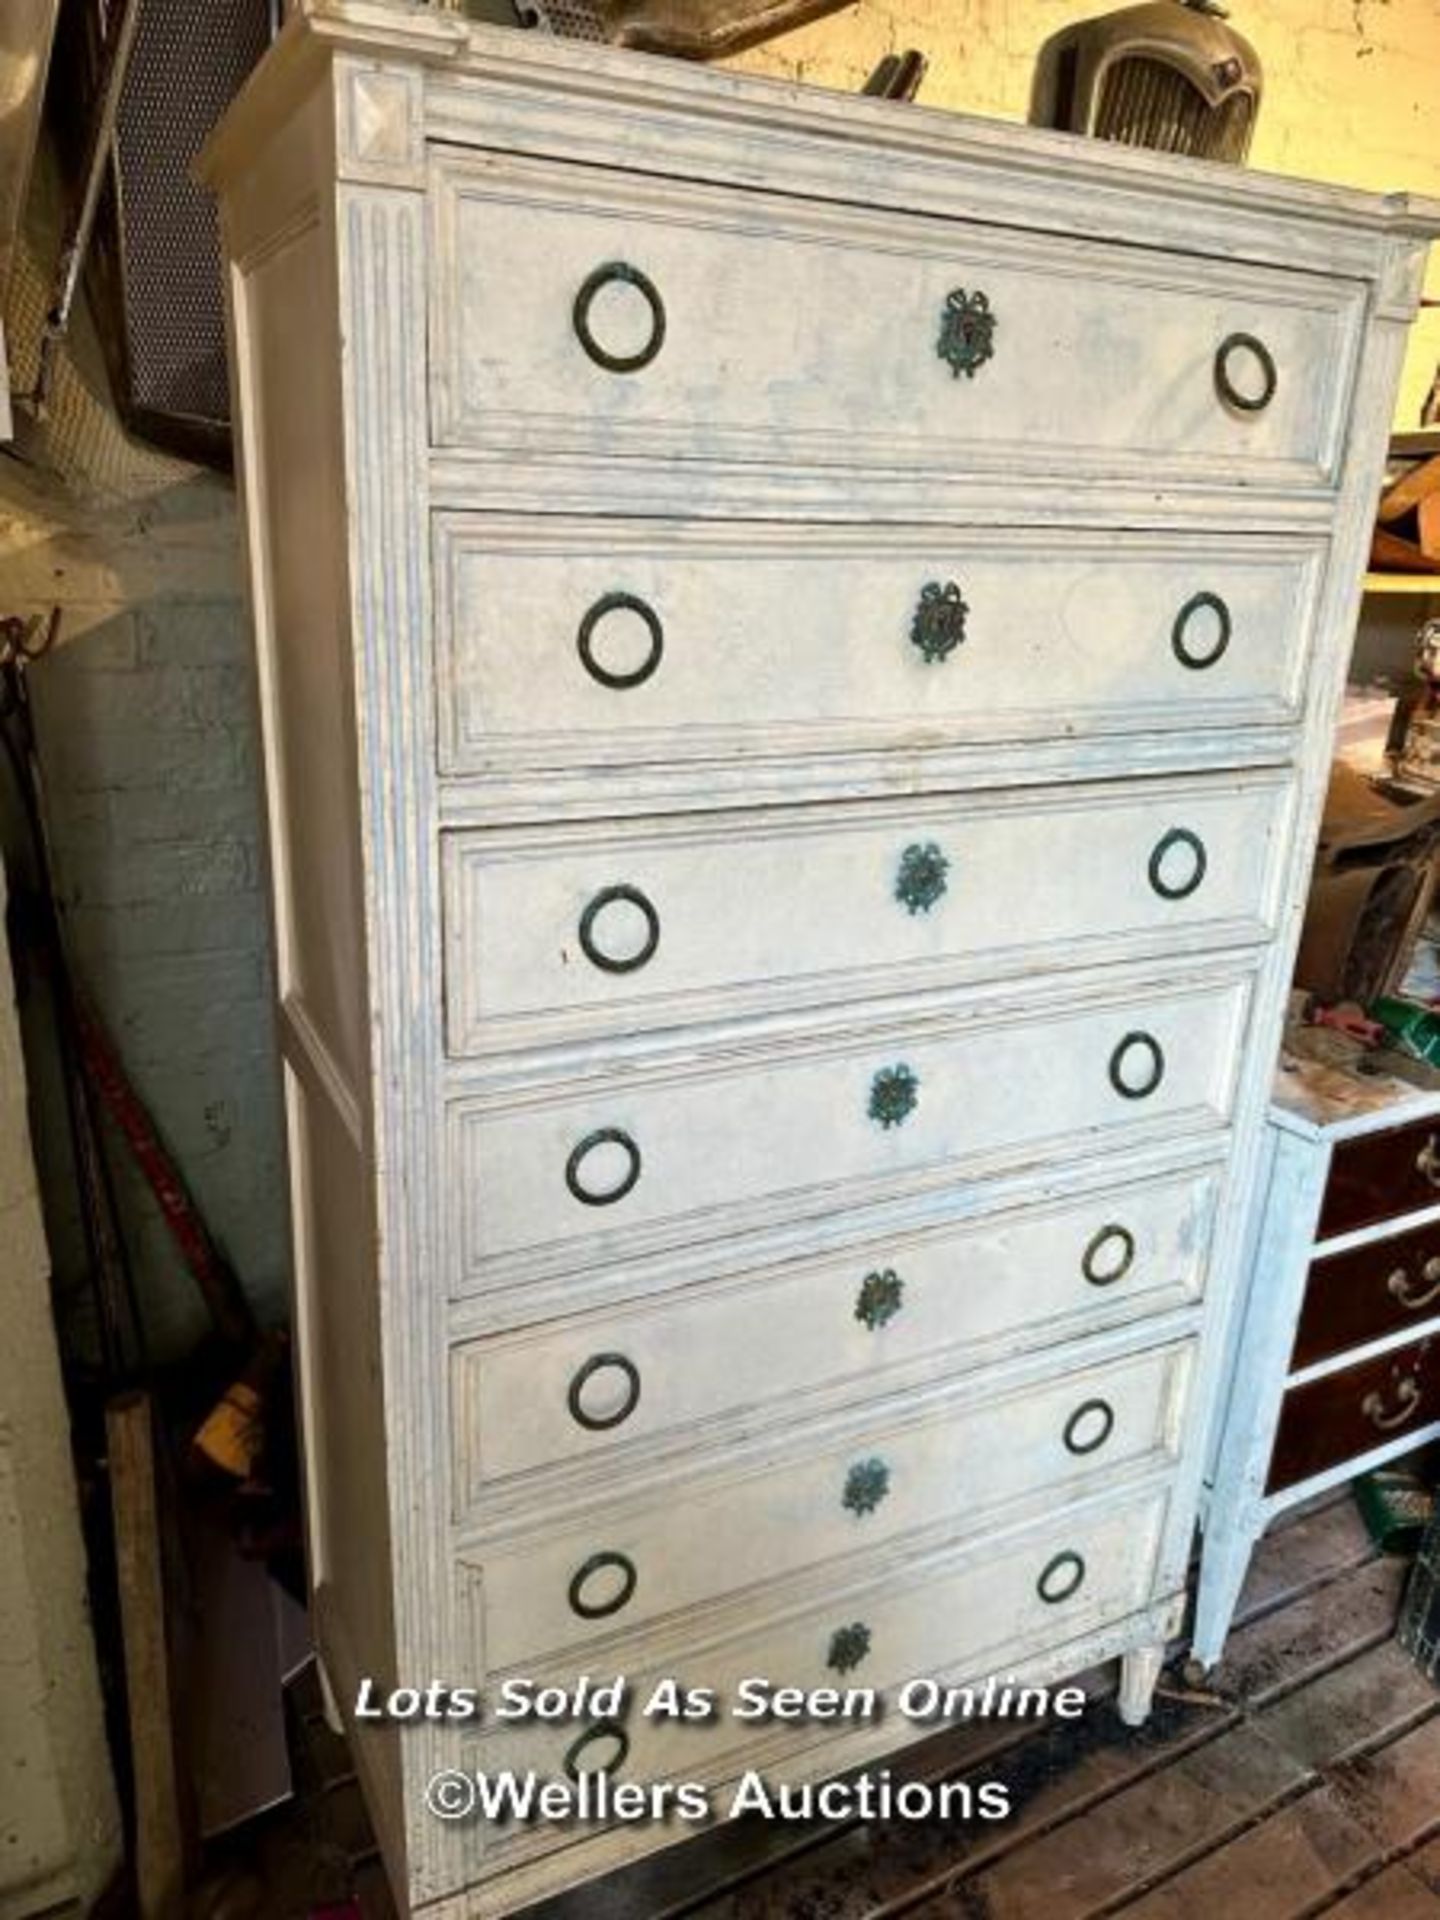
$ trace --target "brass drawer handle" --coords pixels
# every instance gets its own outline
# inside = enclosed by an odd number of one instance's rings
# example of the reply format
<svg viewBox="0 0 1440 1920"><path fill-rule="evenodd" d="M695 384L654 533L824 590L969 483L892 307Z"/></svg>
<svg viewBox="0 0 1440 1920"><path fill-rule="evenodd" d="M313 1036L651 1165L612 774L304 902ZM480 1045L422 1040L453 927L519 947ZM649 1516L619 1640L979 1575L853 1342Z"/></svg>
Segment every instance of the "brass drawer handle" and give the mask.
<svg viewBox="0 0 1440 1920"><path fill-rule="evenodd" d="M1146 1098L1160 1086L1165 1070L1164 1054L1159 1042L1150 1034L1140 1029L1124 1035L1113 1051L1109 1063L1109 1078L1116 1092L1123 1098L1137 1100ZM1141 1054L1148 1056L1149 1070L1141 1080L1126 1078L1126 1059Z"/></svg>
<svg viewBox="0 0 1440 1920"><path fill-rule="evenodd" d="M1081 1261L1082 1273L1088 1283L1097 1287L1106 1287L1115 1284L1129 1271L1135 1257L1136 1245L1133 1234L1125 1227L1116 1223L1108 1223L1099 1229L1086 1246ZM1118 1258L1106 1253L1110 1247L1118 1247Z"/></svg>
<svg viewBox="0 0 1440 1920"><path fill-rule="evenodd" d="M613 1351L594 1355L578 1368L569 1385L566 1402L572 1417L580 1426L592 1431L604 1431L620 1425L632 1415L640 1400L641 1384L638 1369L627 1356ZM613 1370L622 1375L625 1384L623 1399L615 1411L601 1414L586 1410L583 1397L586 1385L596 1374Z"/></svg>
<svg viewBox="0 0 1440 1920"><path fill-rule="evenodd" d="M1054 1556L1041 1571L1036 1584L1037 1594L1047 1604L1060 1604L1078 1591L1086 1576L1085 1562L1077 1552L1066 1550Z"/></svg>
<svg viewBox="0 0 1440 1920"><path fill-rule="evenodd" d="M1407 1378L1397 1384L1397 1407L1387 1412L1383 1393L1376 1391L1368 1394L1362 1402L1361 1411L1374 1427L1382 1431L1394 1430L1406 1423L1416 1412L1422 1397L1421 1389L1413 1378Z"/></svg>
<svg viewBox="0 0 1440 1920"><path fill-rule="evenodd" d="M642 368L655 358L664 342L666 331L666 315L663 301L651 280L637 268L623 261L613 261L600 266L587 276L575 298L572 317L575 332L584 350L593 362L606 370L619 373L631 373ZM641 294L651 311L651 334L644 346L630 354L613 354L600 345L590 328L590 310L597 295L606 287L615 284L633 287Z"/></svg>
<svg viewBox="0 0 1440 1920"><path fill-rule="evenodd" d="M642 1165L640 1150L631 1136L621 1128L610 1127L597 1130L584 1137L572 1150L566 1162L565 1178L568 1189L575 1198L587 1206L609 1206L624 1198L634 1187L640 1176ZM604 1190L589 1189L581 1184L580 1172L585 1160L592 1152L606 1145L618 1145L627 1157L627 1171L616 1184Z"/></svg>
<svg viewBox="0 0 1440 1920"><path fill-rule="evenodd" d="M637 595L618 591L605 594L586 611L577 630L576 645L580 659L587 673L599 684L610 689L624 690L640 686L656 672L664 653L664 635L662 623L653 608ZM647 629L649 645L645 656L635 668L621 671L606 667L595 653L596 630L604 619L615 612L635 613Z"/></svg>
<svg viewBox="0 0 1440 1920"><path fill-rule="evenodd" d="M1173 624L1171 638L1172 651L1180 664L1191 670L1202 671L1218 663L1227 650L1232 634L1232 619L1228 606L1220 596L1212 592L1202 591L1189 598L1180 609ZM1190 644L1188 634L1192 621L1202 612L1212 613L1218 623L1217 637L1208 650L1197 649Z"/></svg>
<svg viewBox="0 0 1440 1920"><path fill-rule="evenodd" d="M878 1071L873 1077L868 1103L868 1116L886 1130L902 1124L913 1111L918 1101L918 1078L911 1068L902 1063Z"/></svg>
<svg viewBox="0 0 1440 1920"><path fill-rule="evenodd" d="M860 1517L873 1512L889 1494L890 1470L880 1457L872 1457L852 1465L847 1474L842 1496L842 1506Z"/></svg>
<svg viewBox="0 0 1440 1920"><path fill-rule="evenodd" d="M923 586L912 620L909 638L927 664L941 663L966 639L966 624L969 608L963 598L959 584L952 580L943 583L932 581Z"/></svg>
<svg viewBox="0 0 1440 1920"><path fill-rule="evenodd" d="M1237 332L1229 335L1221 343L1215 354L1214 371L1216 386L1226 404L1240 411L1250 413L1261 411L1269 405L1277 389L1278 377L1274 358L1262 341L1251 333ZM1263 383L1258 394L1247 394L1236 386L1230 374L1230 359L1237 351L1251 354L1259 363Z"/></svg>
<svg viewBox="0 0 1440 1920"><path fill-rule="evenodd" d="M606 972L624 974L640 970L648 963L658 948L660 933L659 917L653 904L639 888L626 884L619 884L602 889L588 903L581 917L578 933L581 948L593 965ZM595 941L596 922L606 909L617 904L632 906L640 912L646 924L646 936L640 947L632 954L618 956L608 953Z"/></svg>
<svg viewBox="0 0 1440 1920"><path fill-rule="evenodd" d="M1440 1188L1440 1136L1431 1133L1417 1158L1415 1164L1417 1172L1433 1187Z"/></svg>
<svg viewBox="0 0 1440 1920"><path fill-rule="evenodd" d="M1106 1444L1114 1428L1115 1414L1112 1405L1102 1398L1091 1398L1077 1407L1066 1422L1063 1433L1064 1446L1074 1455L1083 1456L1097 1451Z"/></svg>
<svg viewBox="0 0 1440 1920"><path fill-rule="evenodd" d="M908 845L902 853L894 887L894 896L912 916L927 912L947 891L950 861L934 841Z"/></svg>
<svg viewBox="0 0 1440 1920"><path fill-rule="evenodd" d="M883 1328L902 1308L905 1282L893 1268L872 1271L864 1277L856 1297L854 1317L873 1332Z"/></svg>
<svg viewBox="0 0 1440 1920"><path fill-rule="evenodd" d="M1155 845L1148 864L1149 883L1154 892L1166 901L1178 901L1186 898L1199 888L1206 876L1208 857L1204 843L1198 835L1186 828L1171 828ZM1183 848L1190 856L1185 875L1178 882L1172 877L1167 880L1165 871L1167 858Z"/></svg>
<svg viewBox="0 0 1440 1920"><path fill-rule="evenodd" d="M630 1742L626 1730L616 1721L606 1719L595 1721L578 1735L567 1750L563 1759L563 1769L571 1781L578 1784L582 1773L615 1774L622 1768L629 1754ZM611 1742L613 1749L611 1757L599 1764L581 1769L580 1758L588 1748L601 1740Z"/></svg>
<svg viewBox="0 0 1440 1920"><path fill-rule="evenodd" d="M935 350L951 368L953 376L972 378L981 366L994 355L993 339L997 322L986 294L979 290L968 294L964 288L956 288L947 295Z"/></svg>
<svg viewBox="0 0 1440 1920"><path fill-rule="evenodd" d="M871 1630L863 1622L854 1622L835 1630L830 1642L826 1663L831 1670L842 1674L858 1666L869 1653L872 1640Z"/></svg>
<svg viewBox="0 0 1440 1920"><path fill-rule="evenodd" d="M622 1610L634 1595L638 1577L634 1563L622 1552L604 1550L591 1556L576 1570L569 1583L567 1597L570 1608L580 1619L591 1620L605 1618ZM587 1602L584 1597L584 1587L597 1576L610 1572L619 1572L620 1580L617 1590L607 1598Z"/></svg>
<svg viewBox="0 0 1440 1920"><path fill-rule="evenodd" d="M1440 1255L1427 1260L1421 1270L1421 1279L1427 1283L1424 1291L1417 1293L1411 1290L1410 1276L1405 1268L1398 1268L1391 1273L1387 1282L1387 1290L1406 1310L1417 1311L1440 1299Z"/></svg>

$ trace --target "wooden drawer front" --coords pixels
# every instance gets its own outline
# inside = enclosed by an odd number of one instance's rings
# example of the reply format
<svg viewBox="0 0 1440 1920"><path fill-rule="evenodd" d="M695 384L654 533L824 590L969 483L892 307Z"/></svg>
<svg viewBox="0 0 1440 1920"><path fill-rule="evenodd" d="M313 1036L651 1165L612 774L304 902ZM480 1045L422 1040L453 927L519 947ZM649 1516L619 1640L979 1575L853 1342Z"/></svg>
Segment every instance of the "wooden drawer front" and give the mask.
<svg viewBox="0 0 1440 1920"><path fill-rule="evenodd" d="M867 212L438 148L434 162L433 430L438 445L476 444L699 462L720 460L881 468L918 464L946 471L1066 471L1318 486L1332 481L1364 300L1360 286L1140 249L1027 237L969 223ZM1275 366L1273 397L1252 411L1223 399L1216 359L1235 337L1259 338ZM939 352L943 326L978 336L993 322L990 356L968 373ZM1233 344L1224 364L1243 401L1261 398L1261 367L1247 347ZM965 322L951 295L988 303Z"/></svg>
<svg viewBox="0 0 1440 1920"><path fill-rule="evenodd" d="M723 1223L730 1232L981 1174L1047 1155L1071 1156L1162 1131L1221 1126L1229 1116L1247 990L1237 982L1203 991L1128 996L1078 1013L1040 1010L1001 1020L931 1017L841 1044L769 1039L662 1071L614 1075L606 1082L459 1102L451 1108L453 1184L459 1215L462 1290L514 1284L533 1267L589 1267L619 1254L709 1238Z"/></svg>
<svg viewBox="0 0 1440 1920"><path fill-rule="evenodd" d="M1338 1144L1334 1150L1316 1236L1322 1239L1440 1205L1440 1115L1404 1127L1358 1136Z"/></svg>
<svg viewBox="0 0 1440 1920"><path fill-rule="evenodd" d="M1172 1453L1192 1351L1188 1344L1137 1356L975 1406L954 1392L887 1402L807 1454L774 1448L739 1473L670 1484L663 1499L598 1508L580 1523L550 1530L521 1547L495 1547L486 1554L484 1588L486 1659L503 1667L610 1635L833 1559L840 1578L855 1559L906 1534L960 1524L973 1530L1011 1502L1050 1488L1058 1495L1086 1475Z"/></svg>
<svg viewBox="0 0 1440 1920"><path fill-rule="evenodd" d="M1291 1363L1296 1370L1420 1321L1440 1319L1440 1222L1316 1260L1311 1266Z"/></svg>
<svg viewBox="0 0 1440 1920"><path fill-rule="evenodd" d="M1151 1603L1164 1496L1135 1494L1056 1513L1024 1530L956 1552L898 1556L882 1577L849 1586L837 1579L834 1593L787 1619L760 1626L752 1613L737 1631L708 1645L668 1646L660 1657L641 1646L622 1648L607 1661L523 1673L545 1682L624 1674L630 1683L626 1754L612 1776L640 1780L725 1778L746 1748L767 1745L767 1763L778 1747L814 1744L815 1726L791 1727L789 1739L765 1723L737 1721L732 1712L742 1680L761 1675L774 1686L869 1686L882 1694L917 1676L969 1683L1023 1671L1025 1663L1137 1612ZM477 1736L463 1764L492 1771L501 1767L563 1778L565 1754L580 1744L573 1765L610 1764L616 1743L590 1739L584 1724L502 1726ZM639 1712L657 1680L678 1675L686 1685L712 1687L720 1710L709 1723L680 1722ZM488 1570L462 1558L459 1569L462 1599L469 1599L469 1645L460 1654L463 1671L496 1673L484 1639L483 1592Z"/></svg>
<svg viewBox="0 0 1440 1920"><path fill-rule="evenodd" d="M645 1029L990 976L1018 977L1057 966L1265 940L1274 921L1276 858L1285 846L1291 787L1283 776L1269 775L1038 792L1005 800L954 798L698 816L639 823L446 836L446 993L449 1045L459 1055L606 1028Z"/></svg>
<svg viewBox="0 0 1440 1920"><path fill-rule="evenodd" d="M458 1516L477 1508L495 1481L572 1460L603 1459L624 1448L653 1454L658 1443L688 1442L728 1416L795 1405L800 1396L827 1388L879 1391L903 1368L912 1373L926 1363L973 1366L1006 1346L1047 1344L1200 1297L1215 1201L1215 1178L1205 1173L1113 1189L1054 1208L1032 1208L865 1243L861 1248L520 1333L466 1342L451 1359ZM622 1353L636 1370L640 1391L628 1416L612 1426L583 1426L570 1409L571 1390L620 1391L623 1375L590 1364L608 1351Z"/></svg>
<svg viewBox="0 0 1440 1920"><path fill-rule="evenodd" d="M1319 549L1293 539L951 530L785 528L626 521L512 521L489 515L440 514L435 530L442 767L453 772L848 750L858 752L1055 736L1057 714L1073 739L1291 719L1298 711L1319 567Z"/></svg>
<svg viewBox="0 0 1440 1920"><path fill-rule="evenodd" d="M1285 1394L1270 1467L1268 1491L1280 1490L1389 1443L1419 1435L1440 1417L1440 1337L1428 1338L1292 1389Z"/></svg>

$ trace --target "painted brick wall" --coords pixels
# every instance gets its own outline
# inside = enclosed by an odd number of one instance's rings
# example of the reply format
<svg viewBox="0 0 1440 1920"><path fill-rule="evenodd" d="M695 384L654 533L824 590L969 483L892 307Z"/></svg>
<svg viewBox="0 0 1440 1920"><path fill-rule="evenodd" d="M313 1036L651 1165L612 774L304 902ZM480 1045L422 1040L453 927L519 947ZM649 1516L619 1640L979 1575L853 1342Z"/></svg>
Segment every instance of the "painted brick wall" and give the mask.
<svg viewBox="0 0 1440 1920"><path fill-rule="evenodd" d="M283 1315L285 1289L283 1184L270 1002L269 936L264 897L248 631L240 602L220 599L156 603L118 613L33 671L33 695L48 784L57 874L80 970L101 1008L132 1079L176 1154L202 1211L264 1315ZM130 1251L142 1280L149 1332L162 1353L183 1351L205 1324L202 1309L152 1199L123 1152L114 1156ZM73 1221L62 1245L66 1268L80 1255ZM46 1125L47 1151L54 1155L57 1128Z"/></svg>
<svg viewBox="0 0 1440 1920"><path fill-rule="evenodd" d="M42 426L22 421L18 458L0 463L0 610L23 614L61 606L60 649L32 670L32 691L51 816L55 866L80 971L210 1226L265 1319L284 1316L289 1283L279 1084L270 1001L269 933L262 867L258 740L237 520L231 484L126 438L110 406L98 343L82 308ZM35 1140L58 1296L71 1335L87 1338L85 1263L45 996L32 988L22 996ZM182 1355L206 1325L204 1311L149 1192L117 1145L118 1198L150 1340L158 1358ZM31 379L61 201L48 167L34 193L7 316L17 385ZM0 778L0 838L18 875L24 860L8 782Z"/></svg>

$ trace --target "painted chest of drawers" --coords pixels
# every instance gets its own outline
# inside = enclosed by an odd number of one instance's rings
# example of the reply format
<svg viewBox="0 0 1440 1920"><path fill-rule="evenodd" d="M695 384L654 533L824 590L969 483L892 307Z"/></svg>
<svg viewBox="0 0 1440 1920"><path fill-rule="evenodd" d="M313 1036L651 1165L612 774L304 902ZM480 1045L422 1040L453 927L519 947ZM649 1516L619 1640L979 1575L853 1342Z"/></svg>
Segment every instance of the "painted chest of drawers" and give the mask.
<svg viewBox="0 0 1440 1920"><path fill-rule="evenodd" d="M222 204L266 763L316 1618L326 1672L347 1714L362 1675L381 1686L683 1674L696 1684L1056 1677L1123 1655L1122 1711L1139 1720L1179 1612L1232 1280L1393 389L1435 210L477 28L417 8L309 0L231 111L206 160ZM730 1782L745 1768L810 1779L883 1755L906 1725L674 1725L636 1716L572 1725L352 1725L364 1785L400 1897L436 1916L505 1912L677 1837L684 1826L504 1827L434 1818L424 1788L442 1766Z"/></svg>
<svg viewBox="0 0 1440 1920"><path fill-rule="evenodd" d="M1234 1319L1234 1364L1228 1368L1204 1508L1204 1542L1193 1639L1193 1657L1206 1668L1219 1659L1254 1544L1278 1512L1440 1436L1440 1093L1388 1077L1368 1080L1305 1052L1302 1046L1283 1060L1268 1123L1242 1304Z"/></svg>

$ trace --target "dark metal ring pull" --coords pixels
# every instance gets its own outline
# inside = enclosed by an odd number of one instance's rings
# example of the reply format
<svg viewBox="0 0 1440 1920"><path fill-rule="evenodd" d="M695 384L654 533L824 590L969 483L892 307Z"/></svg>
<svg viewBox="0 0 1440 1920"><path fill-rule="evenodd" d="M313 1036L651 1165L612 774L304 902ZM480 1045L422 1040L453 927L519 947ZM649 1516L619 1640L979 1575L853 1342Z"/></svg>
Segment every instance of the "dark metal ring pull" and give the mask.
<svg viewBox="0 0 1440 1920"><path fill-rule="evenodd" d="M1147 1097L1159 1087L1164 1076L1165 1064L1162 1048L1153 1036L1143 1031L1134 1031L1125 1035L1112 1052L1109 1063L1109 1078L1116 1092L1126 1099L1139 1100ZM1126 1079L1124 1072L1125 1059L1134 1049L1148 1054L1150 1064L1149 1073L1143 1082L1137 1083Z"/></svg>
<svg viewBox="0 0 1440 1920"><path fill-rule="evenodd" d="M1149 882L1155 893L1165 900L1176 901L1186 898L1199 888L1205 877L1208 861L1206 849L1199 836L1187 828L1173 828L1165 833L1153 849L1148 866ZM1178 848L1186 848L1192 856L1191 871L1179 885L1165 881L1164 866L1167 854Z"/></svg>
<svg viewBox="0 0 1440 1920"><path fill-rule="evenodd" d="M1136 1245L1133 1234L1124 1226L1114 1223L1108 1223L1099 1229L1086 1246L1081 1263L1083 1275L1087 1282L1098 1287L1106 1287L1119 1281L1129 1270L1135 1257ZM1118 1264L1102 1267L1100 1256L1111 1242L1118 1242L1120 1249Z"/></svg>
<svg viewBox="0 0 1440 1920"><path fill-rule="evenodd" d="M1215 665L1224 655L1230 643L1233 625L1229 608L1220 595L1202 590L1190 597L1179 610L1172 627L1171 644L1176 658L1182 666L1195 671L1202 671ZM1205 610L1214 614L1218 622L1218 637L1208 651L1197 651L1187 643L1187 630L1195 616Z"/></svg>
<svg viewBox="0 0 1440 1920"><path fill-rule="evenodd" d="M1075 1409L1065 1424L1063 1438L1066 1449L1076 1456L1083 1456L1098 1451L1109 1439L1115 1424L1115 1414L1112 1406L1102 1398L1093 1398L1085 1401ZM1098 1421L1092 1437L1083 1437L1081 1429Z"/></svg>
<svg viewBox="0 0 1440 1920"><path fill-rule="evenodd" d="M1226 337L1217 349L1214 364L1215 383L1222 399L1229 405L1243 412L1261 412L1274 397L1279 382L1274 358L1262 341L1252 334L1238 331ZM1228 365L1231 355L1238 350L1250 352L1259 361L1263 378L1263 388L1257 396L1247 396L1237 389L1230 377Z"/></svg>
<svg viewBox="0 0 1440 1920"><path fill-rule="evenodd" d="M576 1571L570 1580L567 1597L570 1608L580 1619L591 1620L605 1618L622 1610L634 1595L638 1576L633 1562L625 1554L605 1549L591 1556ZM585 1601L583 1591L586 1583L596 1576L613 1570L620 1572L621 1582L618 1591L611 1597L598 1603Z"/></svg>
<svg viewBox="0 0 1440 1920"><path fill-rule="evenodd" d="M602 265L589 274L576 295L573 310L574 330L585 352L595 363L608 371L626 373L637 371L654 359L662 347L666 333L666 312L658 290L644 273L626 262L614 261ZM644 298L650 309L652 325L650 338L638 352L625 355L611 354L595 338L589 325L590 310L596 296L606 287L613 284L633 286Z"/></svg>
<svg viewBox="0 0 1440 1920"><path fill-rule="evenodd" d="M1066 1550L1054 1556L1046 1565L1037 1579L1036 1589L1039 1596L1046 1604L1058 1604L1073 1596L1083 1583L1086 1573L1085 1561L1077 1552Z"/></svg>
<svg viewBox="0 0 1440 1920"><path fill-rule="evenodd" d="M653 956L658 946L660 934L659 918L654 906L642 891L632 886L623 884L604 888L590 900L581 917L578 936L582 950L593 965L606 972L624 974L642 969ZM625 903L637 908L647 923L647 936L641 947L632 955L618 958L606 953L595 941L595 922L608 906Z"/></svg>
<svg viewBox="0 0 1440 1920"><path fill-rule="evenodd" d="M652 676L659 666L663 652L664 638L661 621L652 608L636 595L624 592L610 592L598 599L583 616L577 634L577 649L584 668L597 683L609 688L623 690L641 685ZM649 652L639 666L626 672L617 672L603 666L595 656L594 645L595 629L606 615L621 610L636 613L646 626L650 637Z"/></svg>
<svg viewBox="0 0 1440 1920"><path fill-rule="evenodd" d="M569 1779L578 1785L582 1772L610 1775L617 1772L624 1766L630 1750L630 1740L625 1728L614 1720L602 1719L594 1722L580 1733L566 1751L563 1760L563 1769ZM614 1756L602 1765L581 1770L579 1760L588 1747L601 1739L614 1743Z"/></svg>
<svg viewBox="0 0 1440 1920"><path fill-rule="evenodd" d="M636 1185L642 1169L641 1153L634 1140L623 1129L610 1127L597 1130L589 1134L573 1148L567 1160L565 1174L566 1184L572 1195L583 1204L590 1206L606 1206L614 1204L626 1196ZM629 1164L626 1174L618 1184L601 1193L581 1186L579 1175L584 1160L592 1151L607 1144L620 1146L628 1156Z"/></svg>
<svg viewBox="0 0 1440 1920"><path fill-rule="evenodd" d="M631 1416L640 1401L641 1387L639 1371L629 1358L619 1353L607 1352L594 1355L577 1369L569 1385L567 1401L572 1418L581 1426L592 1431L603 1431L619 1426ZM610 1369L617 1370L626 1377L626 1394L623 1404L613 1413L602 1415L586 1412L582 1397L586 1384L596 1373ZM578 1580L586 1571L582 1568Z"/></svg>

